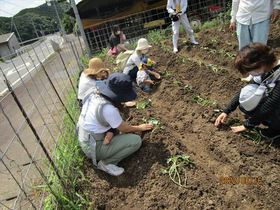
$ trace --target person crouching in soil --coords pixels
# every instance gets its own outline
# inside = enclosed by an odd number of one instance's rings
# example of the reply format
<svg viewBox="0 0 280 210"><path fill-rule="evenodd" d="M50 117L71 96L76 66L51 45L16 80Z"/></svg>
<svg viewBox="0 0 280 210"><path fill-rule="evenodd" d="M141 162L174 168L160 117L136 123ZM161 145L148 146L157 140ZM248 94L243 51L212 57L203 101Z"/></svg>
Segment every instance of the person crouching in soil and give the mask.
<svg viewBox="0 0 280 210"><path fill-rule="evenodd" d="M124 70L123 68L123 73L129 75L132 81L136 83L137 73L141 64L141 62L142 58L148 54L149 50L152 46L148 43L147 39L143 38L140 38L137 43L137 46L135 50L131 56L129 57L127 61Z"/></svg>
<svg viewBox="0 0 280 210"><path fill-rule="evenodd" d="M155 83L155 81L157 81L161 79L161 78L160 74L156 72L154 68L155 62L148 58L149 57L144 56L141 61L141 63L139 67L139 71L137 72L137 76L136 81L139 87L145 92L149 93L152 91L152 87Z"/></svg>
<svg viewBox="0 0 280 210"><path fill-rule="evenodd" d="M88 65L89 67L83 71L81 75L79 80L78 91L78 99L81 110L82 109L83 103L85 96L89 94L90 93L97 92L96 84L108 78L110 71L108 68L106 68L103 62L100 58L95 57L91 59L90 60ZM104 144L109 144L113 136L113 129L111 129L106 132L106 134L104 138Z"/></svg>
<svg viewBox="0 0 280 210"><path fill-rule="evenodd" d="M96 57L93 58L89 60L88 68L84 70L81 74L79 79L78 92L78 100L81 108L82 106L82 101L84 97L84 96L89 89L94 88L96 87L96 83L97 83L108 78L110 71L108 68L106 68L103 62L100 58Z"/></svg>
<svg viewBox="0 0 280 210"><path fill-rule="evenodd" d="M92 159L93 163L99 169L113 176L120 176L125 170L117 165L121 160L127 157L139 149L142 143L141 137L129 132L138 132L150 130L154 127L150 124L130 125L123 120L118 109L121 103L134 100L137 96L131 80L129 76L122 73L112 73L104 83L98 83L97 86L99 93L92 93L85 101L78 122L78 137L80 145L86 156ZM115 134L110 143L108 145L103 144L104 134L111 128L116 129L123 134Z"/></svg>
<svg viewBox="0 0 280 210"><path fill-rule="evenodd" d="M274 51L267 46L260 43L253 43L246 46L239 51L234 64L238 71L245 76L252 75L253 78L250 84L246 86L239 92L235 96L230 103L218 117L215 122L215 126L218 126L226 122L227 116L239 106L241 111L248 116L243 125L231 127L232 131L236 133L241 132L259 125L262 124L268 127L260 130L260 134L265 138L272 140L279 139L280 137L280 83L280 62L278 61Z"/></svg>

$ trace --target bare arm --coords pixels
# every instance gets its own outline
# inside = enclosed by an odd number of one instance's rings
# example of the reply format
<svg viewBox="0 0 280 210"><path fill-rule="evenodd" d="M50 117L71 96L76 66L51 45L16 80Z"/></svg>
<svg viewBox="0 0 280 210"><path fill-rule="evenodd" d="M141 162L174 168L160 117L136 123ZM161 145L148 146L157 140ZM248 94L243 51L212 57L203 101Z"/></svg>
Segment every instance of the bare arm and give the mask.
<svg viewBox="0 0 280 210"><path fill-rule="evenodd" d="M136 132L143 131L151 130L153 127L153 125L149 124L144 124L138 125L132 126L134 125L129 125L128 123L123 121L120 125L121 126L117 127L118 130L124 133Z"/></svg>

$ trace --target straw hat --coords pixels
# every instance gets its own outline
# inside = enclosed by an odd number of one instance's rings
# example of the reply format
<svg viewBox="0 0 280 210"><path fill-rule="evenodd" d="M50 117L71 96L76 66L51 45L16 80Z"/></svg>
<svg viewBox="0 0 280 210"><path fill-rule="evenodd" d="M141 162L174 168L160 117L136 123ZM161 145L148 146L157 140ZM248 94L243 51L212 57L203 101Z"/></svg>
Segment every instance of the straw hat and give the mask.
<svg viewBox="0 0 280 210"><path fill-rule="evenodd" d="M92 58L89 62L89 68L85 69L84 71L85 75L89 76L90 75L96 75L102 71L104 71L108 72L109 75L109 69L106 68L103 62L100 58L94 57L96 58Z"/></svg>
<svg viewBox="0 0 280 210"><path fill-rule="evenodd" d="M151 48L153 46L149 45L149 44L147 40L148 39L142 38L140 38L137 43L137 46L135 50L138 51L139 50L143 50Z"/></svg>

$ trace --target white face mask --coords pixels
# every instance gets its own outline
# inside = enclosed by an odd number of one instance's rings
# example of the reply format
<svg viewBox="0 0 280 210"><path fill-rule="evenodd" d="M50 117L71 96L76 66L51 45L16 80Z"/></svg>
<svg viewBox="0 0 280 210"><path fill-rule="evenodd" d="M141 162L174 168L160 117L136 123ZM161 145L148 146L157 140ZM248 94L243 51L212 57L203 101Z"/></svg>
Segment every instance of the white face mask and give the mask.
<svg viewBox="0 0 280 210"><path fill-rule="evenodd" d="M117 30L116 35L120 35L120 33L122 32L118 31Z"/></svg>
<svg viewBox="0 0 280 210"><path fill-rule="evenodd" d="M142 55L143 54L147 54L149 51L149 49L143 49L145 50L141 50Z"/></svg>

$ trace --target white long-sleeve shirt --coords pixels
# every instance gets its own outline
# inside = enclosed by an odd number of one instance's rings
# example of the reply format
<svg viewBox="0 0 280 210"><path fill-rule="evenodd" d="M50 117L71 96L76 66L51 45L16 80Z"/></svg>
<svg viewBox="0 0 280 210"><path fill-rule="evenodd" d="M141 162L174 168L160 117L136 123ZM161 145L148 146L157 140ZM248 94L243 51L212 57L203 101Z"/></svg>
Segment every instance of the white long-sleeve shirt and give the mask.
<svg viewBox="0 0 280 210"><path fill-rule="evenodd" d="M255 24L266 20L270 19L272 12L273 9L280 9L280 0L232 0L231 22L235 22L237 21L242 24L245 25Z"/></svg>
<svg viewBox="0 0 280 210"><path fill-rule="evenodd" d="M187 0L168 0L167 2L167 6L166 8L169 14L176 12L180 12L178 11L176 11L176 5L180 5L180 8L183 15L186 12L188 3L187 4Z"/></svg>

